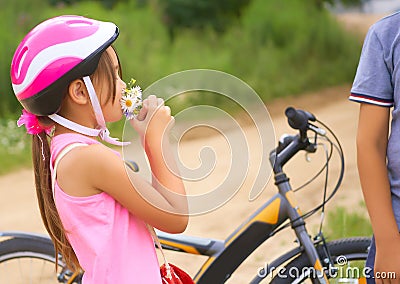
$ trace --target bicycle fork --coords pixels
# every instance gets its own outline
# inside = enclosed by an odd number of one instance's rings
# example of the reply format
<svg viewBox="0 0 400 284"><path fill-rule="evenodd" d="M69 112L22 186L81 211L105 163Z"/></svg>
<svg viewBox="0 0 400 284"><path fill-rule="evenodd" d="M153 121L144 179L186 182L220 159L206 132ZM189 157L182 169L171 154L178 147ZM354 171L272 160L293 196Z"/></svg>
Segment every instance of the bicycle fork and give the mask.
<svg viewBox="0 0 400 284"><path fill-rule="evenodd" d="M291 221L291 227L295 232L299 242L303 247L310 262L310 264L314 266L309 268L308 273L313 273L316 277L320 283L330 283L325 273L320 259L313 242L310 237L307 231L303 217L295 197L295 195L289 183L289 179L283 171L282 171L275 174L275 184L278 188L280 193L286 201L285 209L288 216Z"/></svg>

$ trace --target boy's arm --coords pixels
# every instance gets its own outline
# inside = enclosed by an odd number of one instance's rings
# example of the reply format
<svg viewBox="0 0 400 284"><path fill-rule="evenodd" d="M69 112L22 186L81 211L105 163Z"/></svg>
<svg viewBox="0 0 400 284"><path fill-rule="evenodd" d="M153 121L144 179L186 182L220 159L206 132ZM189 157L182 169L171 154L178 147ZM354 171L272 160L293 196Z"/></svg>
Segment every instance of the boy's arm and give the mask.
<svg viewBox="0 0 400 284"><path fill-rule="evenodd" d="M400 236L392 207L390 187L386 162L386 154L388 141L390 109L374 105L361 103L360 107L359 122L357 137L357 162L361 185L368 212L371 220L372 226L376 241L377 251L375 271L392 271L399 270L400 264Z"/></svg>

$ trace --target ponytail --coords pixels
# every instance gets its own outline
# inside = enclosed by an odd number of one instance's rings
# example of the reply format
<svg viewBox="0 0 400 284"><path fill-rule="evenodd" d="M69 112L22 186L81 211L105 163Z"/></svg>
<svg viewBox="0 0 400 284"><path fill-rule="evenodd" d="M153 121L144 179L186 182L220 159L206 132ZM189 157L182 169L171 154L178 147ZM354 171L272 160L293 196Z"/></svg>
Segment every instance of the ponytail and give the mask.
<svg viewBox="0 0 400 284"><path fill-rule="evenodd" d="M50 149L48 137L44 131L40 133L32 136L32 150L35 181L37 197L41 215L44 225L52 240L55 248L56 268L58 264L58 255L61 254L67 267L73 271L81 270L77 257L68 240L60 218L55 205L53 197L51 176L50 167Z"/></svg>

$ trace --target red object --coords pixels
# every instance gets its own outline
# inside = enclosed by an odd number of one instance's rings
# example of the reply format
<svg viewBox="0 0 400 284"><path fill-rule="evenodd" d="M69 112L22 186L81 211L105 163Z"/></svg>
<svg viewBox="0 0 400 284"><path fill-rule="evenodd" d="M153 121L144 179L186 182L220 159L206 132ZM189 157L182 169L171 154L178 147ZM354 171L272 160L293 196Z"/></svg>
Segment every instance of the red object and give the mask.
<svg viewBox="0 0 400 284"><path fill-rule="evenodd" d="M194 282L190 276L184 271L176 266L172 264L168 263L167 265L163 264L160 268L161 275L162 281L163 284L194 284Z"/></svg>

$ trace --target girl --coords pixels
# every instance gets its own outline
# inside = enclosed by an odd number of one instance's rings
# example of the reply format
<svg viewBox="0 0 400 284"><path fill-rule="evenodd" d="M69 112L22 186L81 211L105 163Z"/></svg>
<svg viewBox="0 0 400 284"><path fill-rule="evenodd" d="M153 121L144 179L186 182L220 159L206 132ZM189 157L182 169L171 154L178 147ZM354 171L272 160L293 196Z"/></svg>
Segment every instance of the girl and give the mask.
<svg viewBox="0 0 400 284"><path fill-rule="evenodd" d="M360 108L357 141L357 154L359 174L364 197L370 217L374 234L374 238L368 255L366 272L371 272L367 281L371 283L400 283L400 236L399 232L400 216L400 95L400 75L398 74L400 66L399 32L400 22L400 14L398 13L382 19L371 27L365 39L356 76L351 91L350 100L361 103ZM390 107L394 107L392 113L390 137L389 135ZM396 279L383 278L390 273L396 273ZM375 281L373 277L375 271Z"/></svg>
<svg viewBox="0 0 400 284"><path fill-rule="evenodd" d="M152 238L146 226L148 224L166 232L176 233L184 231L187 225L187 204L182 180L176 175L176 164L168 157L169 149L168 139L163 139L163 135L167 136L173 121L169 108L165 106L162 99L150 95L143 103L143 107L136 118L130 122L138 133L148 158L153 175L152 185L136 174L129 180L122 159L118 153L100 143L96 138L118 145L123 144L110 137L105 123L119 120L122 116L120 101L126 84L120 78L120 67L117 55L111 45L118 36L119 30L115 24L76 16L60 16L48 20L35 27L22 41L15 52L11 66L11 78L15 95L24 108L19 124L25 124L28 133L33 134L33 157L36 188L40 210L44 224L55 245L56 254L61 253L66 264L73 270L80 269L84 270L83 283L161 283L159 268ZM47 140L51 129L53 133L50 147Z"/></svg>

